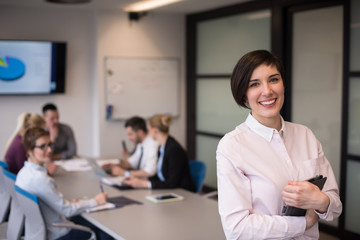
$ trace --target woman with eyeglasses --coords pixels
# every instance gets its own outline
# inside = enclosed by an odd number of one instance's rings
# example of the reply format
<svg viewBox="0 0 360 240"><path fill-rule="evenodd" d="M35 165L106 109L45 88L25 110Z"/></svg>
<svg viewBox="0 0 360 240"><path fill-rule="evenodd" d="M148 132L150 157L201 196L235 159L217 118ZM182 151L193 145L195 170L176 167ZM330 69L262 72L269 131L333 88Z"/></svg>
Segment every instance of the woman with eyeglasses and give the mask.
<svg viewBox="0 0 360 240"><path fill-rule="evenodd" d="M41 128L31 128L26 131L23 138L23 142L26 153L28 156L28 160L18 174L15 184L21 188L37 196L40 200L40 208L44 218L47 228L47 239L88 239L88 233L61 227L53 227L51 223L60 223L69 222L62 216L69 217L77 215L89 208L106 203L107 195L106 193L101 193L97 195L92 199L73 202L68 201L64 199L62 194L57 191L57 187L53 178L48 175L43 165L51 161L53 150L53 144L50 140L50 137L48 132ZM96 231L93 226L89 226Z"/></svg>
<svg viewBox="0 0 360 240"><path fill-rule="evenodd" d="M5 159L9 166L10 171L16 175L24 165L24 163L27 159L26 153L22 142L22 138L26 130L30 128L35 127L45 128L45 121L39 114L23 113L18 116L17 122L17 126L13 134L10 138L6 146L4 159ZM56 166L51 164L51 167L48 167L49 173L52 174L55 170Z"/></svg>

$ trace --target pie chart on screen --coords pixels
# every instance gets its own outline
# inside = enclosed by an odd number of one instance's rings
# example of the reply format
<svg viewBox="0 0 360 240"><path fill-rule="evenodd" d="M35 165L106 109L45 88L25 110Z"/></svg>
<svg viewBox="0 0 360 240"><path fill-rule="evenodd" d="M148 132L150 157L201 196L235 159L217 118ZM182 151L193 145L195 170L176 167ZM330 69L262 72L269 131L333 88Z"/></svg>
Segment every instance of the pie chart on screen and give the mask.
<svg viewBox="0 0 360 240"><path fill-rule="evenodd" d="M14 57L4 56L6 57L0 57L0 80L9 81L17 80L18 79L24 75L25 71L25 65L21 60Z"/></svg>

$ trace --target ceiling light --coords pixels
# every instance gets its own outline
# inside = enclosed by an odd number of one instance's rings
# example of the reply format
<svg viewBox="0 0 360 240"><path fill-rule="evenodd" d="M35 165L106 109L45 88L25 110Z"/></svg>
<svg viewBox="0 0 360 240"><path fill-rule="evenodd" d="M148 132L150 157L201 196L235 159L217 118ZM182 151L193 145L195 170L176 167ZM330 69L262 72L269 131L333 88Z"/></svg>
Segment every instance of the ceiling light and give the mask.
<svg viewBox="0 0 360 240"><path fill-rule="evenodd" d="M45 0L48 2L53 3L68 4L86 3L90 2L92 0Z"/></svg>
<svg viewBox="0 0 360 240"><path fill-rule="evenodd" d="M123 8L124 11L129 12L143 12L152 9L156 8L170 4L181 1L183 0L142 0L144 1L137 2L129 5Z"/></svg>

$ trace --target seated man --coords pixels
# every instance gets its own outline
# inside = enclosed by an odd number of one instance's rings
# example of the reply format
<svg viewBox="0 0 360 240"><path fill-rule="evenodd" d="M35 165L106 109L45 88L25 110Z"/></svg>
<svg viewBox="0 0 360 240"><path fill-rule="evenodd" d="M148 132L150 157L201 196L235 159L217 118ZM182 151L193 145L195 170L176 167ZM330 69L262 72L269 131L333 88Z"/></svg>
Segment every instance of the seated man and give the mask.
<svg viewBox="0 0 360 240"><path fill-rule="evenodd" d="M45 122L46 122L46 129L49 131L51 140L54 144L54 150L52 159L56 160L63 159L68 159L76 156L76 144L73 132L71 128L67 125L59 123L59 113L56 106L52 103L48 103L43 106L42 110Z"/></svg>
<svg viewBox="0 0 360 240"><path fill-rule="evenodd" d="M126 160L122 160L119 165L111 164L107 164L102 167L105 169L111 169L112 175L124 176L126 177L133 176L145 178L155 175L156 171L157 157L158 145L148 133L145 120L139 117L132 117L126 121L125 126L128 138L131 141L136 145L134 152L130 155L124 148L123 157L130 156Z"/></svg>

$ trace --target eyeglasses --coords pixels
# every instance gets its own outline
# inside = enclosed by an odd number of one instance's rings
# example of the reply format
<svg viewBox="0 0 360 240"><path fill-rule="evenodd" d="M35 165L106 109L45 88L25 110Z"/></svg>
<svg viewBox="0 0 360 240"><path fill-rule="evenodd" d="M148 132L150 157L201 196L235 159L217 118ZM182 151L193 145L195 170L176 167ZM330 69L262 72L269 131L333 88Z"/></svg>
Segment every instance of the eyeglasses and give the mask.
<svg viewBox="0 0 360 240"><path fill-rule="evenodd" d="M50 142L48 144L44 144L37 146L36 145L32 148L38 148L44 151L45 149L46 151L49 147L52 148L54 147L54 143Z"/></svg>

